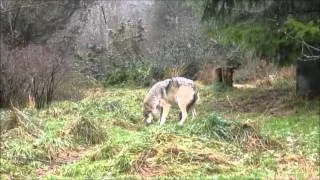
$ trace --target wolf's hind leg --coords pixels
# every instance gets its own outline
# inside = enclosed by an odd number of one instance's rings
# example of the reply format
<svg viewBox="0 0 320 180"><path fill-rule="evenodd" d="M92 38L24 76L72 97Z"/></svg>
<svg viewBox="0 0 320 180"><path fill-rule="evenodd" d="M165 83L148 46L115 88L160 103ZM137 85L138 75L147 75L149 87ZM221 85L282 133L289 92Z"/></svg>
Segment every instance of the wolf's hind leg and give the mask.
<svg viewBox="0 0 320 180"><path fill-rule="evenodd" d="M194 108L192 110L191 108L192 117L192 121L197 115L195 108ZM179 115L179 120L181 120L182 116L182 112L180 112ZM186 112L189 113L189 111Z"/></svg>
<svg viewBox="0 0 320 180"><path fill-rule="evenodd" d="M163 125L165 122L167 117L170 110L171 105L167 103L165 104L163 104L160 116L160 125Z"/></svg>
<svg viewBox="0 0 320 180"><path fill-rule="evenodd" d="M180 123L179 121L178 125L183 125L183 124L187 117L187 111L185 103L178 102L178 105L181 111L180 115L181 113Z"/></svg>
<svg viewBox="0 0 320 180"><path fill-rule="evenodd" d="M192 99L187 106L187 112L190 112L191 110L192 114L192 119L194 119L197 115L195 108L196 103L199 99L199 94L197 93L195 94L194 94Z"/></svg>
<svg viewBox="0 0 320 180"><path fill-rule="evenodd" d="M197 115L195 108L194 107L191 109L192 115L192 119L194 119Z"/></svg>

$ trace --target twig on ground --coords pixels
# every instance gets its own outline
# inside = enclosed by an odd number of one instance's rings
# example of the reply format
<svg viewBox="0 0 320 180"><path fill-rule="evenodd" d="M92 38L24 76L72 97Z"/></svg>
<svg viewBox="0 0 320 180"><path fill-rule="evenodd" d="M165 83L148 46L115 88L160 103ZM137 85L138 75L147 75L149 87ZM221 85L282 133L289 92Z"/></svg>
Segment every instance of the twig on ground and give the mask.
<svg viewBox="0 0 320 180"><path fill-rule="evenodd" d="M228 95L226 97L228 101L228 102L231 106L232 108L232 112L234 109L234 107L229 98Z"/></svg>

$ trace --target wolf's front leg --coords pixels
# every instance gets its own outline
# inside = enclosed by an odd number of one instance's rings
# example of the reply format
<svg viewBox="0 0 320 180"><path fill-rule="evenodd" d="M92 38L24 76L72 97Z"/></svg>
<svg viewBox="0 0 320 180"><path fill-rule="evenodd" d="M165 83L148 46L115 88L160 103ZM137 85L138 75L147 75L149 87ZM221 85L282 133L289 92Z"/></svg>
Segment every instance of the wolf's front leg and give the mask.
<svg viewBox="0 0 320 180"><path fill-rule="evenodd" d="M192 108L192 119L194 119L197 115L195 108Z"/></svg>
<svg viewBox="0 0 320 180"><path fill-rule="evenodd" d="M170 110L171 105L167 103L165 105L164 103L161 110L160 119L160 125L163 125L165 122L167 117Z"/></svg>
<svg viewBox="0 0 320 180"><path fill-rule="evenodd" d="M184 123L187 117L187 111L186 110L182 110L181 113L181 119L179 123L177 124L181 126L184 124Z"/></svg>

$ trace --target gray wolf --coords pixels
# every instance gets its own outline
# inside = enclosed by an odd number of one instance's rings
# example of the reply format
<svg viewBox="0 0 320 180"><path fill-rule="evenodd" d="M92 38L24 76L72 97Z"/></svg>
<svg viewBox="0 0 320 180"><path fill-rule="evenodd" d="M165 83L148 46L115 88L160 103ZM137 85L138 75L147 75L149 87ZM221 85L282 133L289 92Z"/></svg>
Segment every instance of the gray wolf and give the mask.
<svg viewBox="0 0 320 180"><path fill-rule="evenodd" d="M182 77L175 77L158 82L152 86L146 95L143 103L144 107L143 116L144 114L144 120L147 124L151 123L153 118L158 116L160 113L160 125L163 125L165 122L171 107L173 105L176 103L179 107L180 111L180 120L179 125L183 125L183 124L191 110L193 118L196 116L195 105L200 98L199 93L195 84L192 80Z"/></svg>

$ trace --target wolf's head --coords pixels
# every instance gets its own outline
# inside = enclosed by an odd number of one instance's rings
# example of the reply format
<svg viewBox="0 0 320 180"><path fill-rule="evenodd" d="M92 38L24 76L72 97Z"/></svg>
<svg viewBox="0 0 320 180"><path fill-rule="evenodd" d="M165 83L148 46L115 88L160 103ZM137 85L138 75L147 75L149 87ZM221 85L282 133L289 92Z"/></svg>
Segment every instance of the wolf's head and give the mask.
<svg viewBox="0 0 320 180"><path fill-rule="evenodd" d="M161 107L160 108L160 104L151 105L149 104L144 104L144 108L143 113L144 118L143 120L146 124L150 124L152 122L153 118L154 117L158 115L160 111Z"/></svg>

